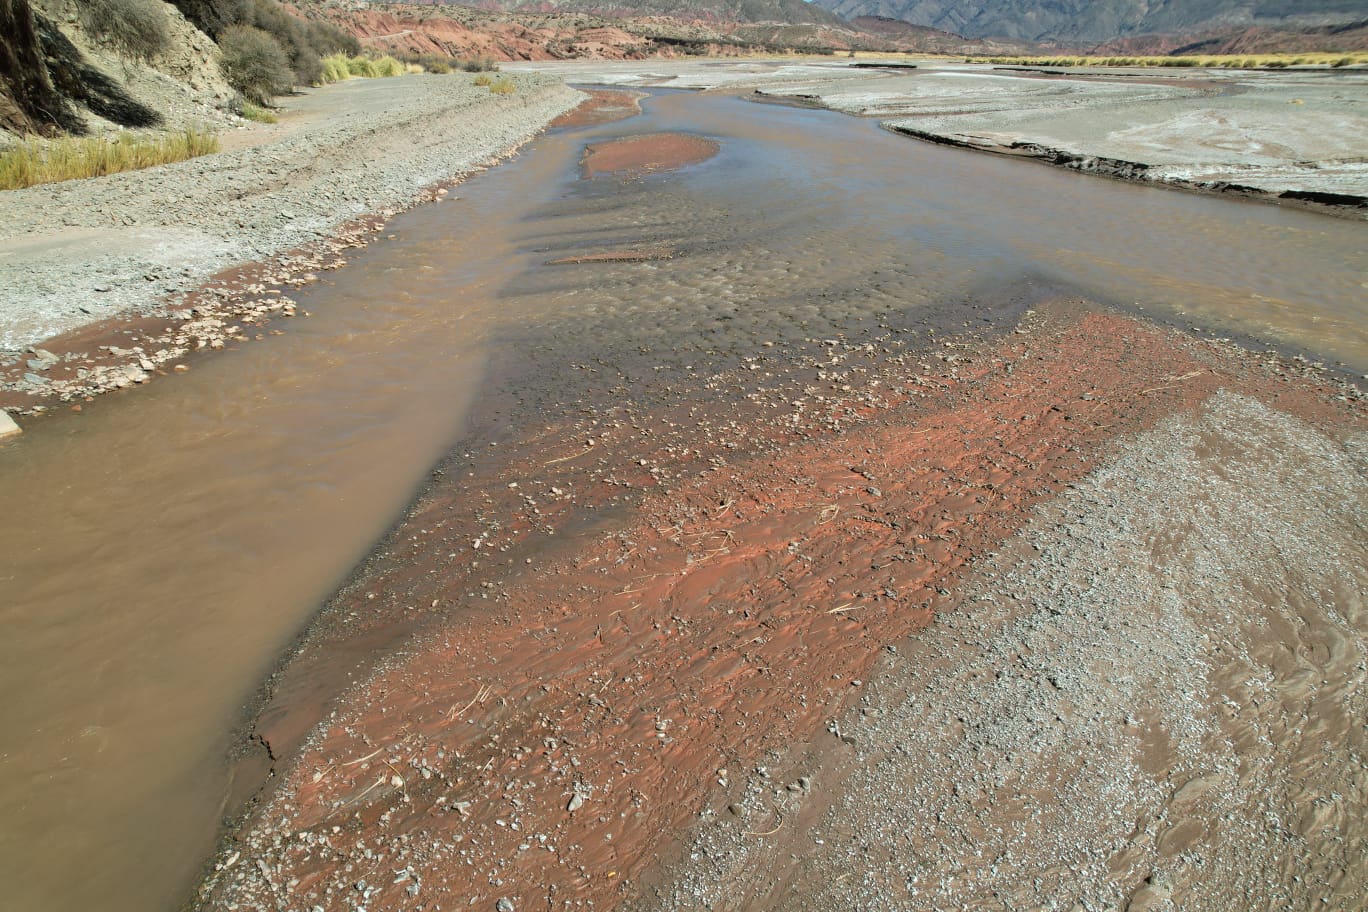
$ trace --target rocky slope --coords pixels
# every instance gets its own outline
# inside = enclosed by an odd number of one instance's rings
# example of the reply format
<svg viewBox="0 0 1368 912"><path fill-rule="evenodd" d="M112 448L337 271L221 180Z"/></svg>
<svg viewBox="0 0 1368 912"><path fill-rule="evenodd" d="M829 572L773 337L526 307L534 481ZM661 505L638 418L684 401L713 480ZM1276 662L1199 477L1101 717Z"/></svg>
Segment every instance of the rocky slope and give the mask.
<svg viewBox="0 0 1368 912"><path fill-rule="evenodd" d="M1199 34L1147 35L1118 39L1093 48L1092 53L1124 56L1174 54L1191 54L1195 55L1342 52L1368 50L1368 20L1344 24L1295 28L1275 28L1255 26L1218 30Z"/></svg>
<svg viewBox="0 0 1368 912"><path fill-rule="evenodd" d="M642 59L650 57L695 56L786 50L821 52L854 50L1005 53L1020 49L996 43L967 42L957 36L889 21L873 24L844 22L824 14L819 21L786 20L750 21L742 11L671 5L669 14L645 14L637 8L600 9L593 13L562 7L546 11L491 10L444 4L373 4L365 8L344 9L324 3L295 4L306 15L331 22L358 38L366 46L396 52L437 54L465 58L484 55L498 60L605 59ZM752 9L754 15L784 15L778 6Z"/></svg>
<svg viewBox="0 0 1368 912"><path fill-rule="evenodd" d="M485 0L479 4L483 8L511 11L542 12L553 10L586 12L622 18L638 18L643 16L664 15L686 20L721 22L776 22L839 25L840 19L820 6L801 0Z"/></svg>
<svg viewBox="0 0 1368 912"><path fill-rule="evenodd" d="M1362 0L1186 0L1154 0L1139 3L1129 0L921 0L813 0L817 4L843 17L883 16L973 37L996 36L1035 41L1102 42L1130 35L1154 33L1180 33L1258 24L1323 24L1361 19L1365 13Z"/></svg>
<svg viewBox="0 0 1368 912"><path fill-rule="evenodd" d="M133 127L202 125L225 121L235 95L220 72L218 47L168 3L152 7L162 16L168 40L161 51L138 60L121 53L109 42L89 33L82 23L80 3L69 0L4 0L6 46L0 68L0 126L14 133L88 132L116 126Z"/></svg>

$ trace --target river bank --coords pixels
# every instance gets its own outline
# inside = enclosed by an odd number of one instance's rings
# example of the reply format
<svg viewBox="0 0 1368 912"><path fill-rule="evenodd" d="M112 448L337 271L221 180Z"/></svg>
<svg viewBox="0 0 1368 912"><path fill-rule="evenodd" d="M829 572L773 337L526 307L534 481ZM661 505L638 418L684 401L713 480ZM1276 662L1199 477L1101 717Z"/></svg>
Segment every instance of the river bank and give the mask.
<svg viewBox="0 0 1368 912"><path fill-rule="evenodd" d="M446 187L513 150L584 97L551 77L515 75L516 92L494 96L468 74L422 75L376 80L352 80L286 99L281 122L226 136L224 152L171 166L4 193L8 221L0 229L0 264L8 280L0 290L0 407L23 413L142 382L197 351L258 339L266 323L293 315L296 308L278 289L312 283L320 270L336 267L400 209L446 196Z"/></svg>

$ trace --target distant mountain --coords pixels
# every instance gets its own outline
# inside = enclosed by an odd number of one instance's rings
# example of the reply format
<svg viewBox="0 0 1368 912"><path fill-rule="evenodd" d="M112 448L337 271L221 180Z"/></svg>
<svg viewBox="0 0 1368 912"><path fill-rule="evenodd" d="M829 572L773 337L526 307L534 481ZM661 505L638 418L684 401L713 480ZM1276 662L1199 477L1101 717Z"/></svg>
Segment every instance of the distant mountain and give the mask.
<svg viewBox="0 0 1368 912"><path fill-rule="evenodd" d="M991 36L1029 41L1097 43L1134 35L1201 32L1237 26L1295 24L1318 25L1364 19L1368 0L813 0L817 4L845 18L875 16L896 19L974 38Z"/></svg>
<svg viewBox="0 0 1368 912"><path fill-rule="evenodd" d="M771 22L836 26L844 24L840 18L817 4L799 0L463 0L464 4L481 9L525 13L578 12L614 18L635 18L651 16L667 16L687 21L733 22Z"/></svg>

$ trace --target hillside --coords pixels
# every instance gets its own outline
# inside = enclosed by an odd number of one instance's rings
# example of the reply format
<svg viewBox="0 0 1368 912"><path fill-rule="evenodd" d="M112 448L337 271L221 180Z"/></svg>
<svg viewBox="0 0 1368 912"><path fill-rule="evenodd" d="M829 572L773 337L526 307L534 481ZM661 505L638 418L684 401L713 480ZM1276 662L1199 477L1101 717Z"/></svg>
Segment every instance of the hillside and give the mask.
<svg viewBox="0 0 1368 912"><path fill-rule="evenodd" d="M1250 25L1322 25L1364 18L1364 0L935 0L814 0L814 3L848 19L865 16L893 18L970 37L995 36L1021 40L1099 43L1133 35L1196 32Z"/></svg>
<svg viewBox="0 0 1368 912"><path fill-rule="evenodd" d="M778 22L792 24L842 25L840 18L818 5L801 0L469 0L468 5L488 10L529 13L574 12L593 14L609 18L636 18L656 16L666 16L688 21L713 22ZM451 6L459 4L433 3L435 7Z"/></svg>
<svg viewBox="0 0 1368 912"><path fill-rule="evenodd" d="M1368 20L1345 24L1296 28L1257 26L1222 29L1209 32L1162 35L1146 35L1117 39L1092 48L1092 53L1109 56L1196 55L1295 54L1311 52L1347 52L1368 50Z"/></svg>
<svg viewBox="0 0 1368 912"><path fill-rule="evenodd" d="M650 0L633 7L593 0L529 3L518 0L493 0L476 7L442 3L371 3L364 7L343 7L316 0L295 0L293 7L311 19L323 20L344 30L367 47L400 54L438 54L461 58L488 57L498 60L595 59L640 59L649 57L712 56L791 50L821 53L858 50L931 52L953 54L1023 52L1022 46L982 41L967 42L958 36L893 20L848 22L800 0L770 0L754 3ZM506 8L489 9L498 2ZM801 18L769 18L791 15Z"/></svg>
<svg viewBox="0 0 1368 912"><path fill-rule="evenodd" d="M117 34L95 34L88 25L87 10L74 0L0 0L0 78L0 128L15 134L87 133L109 127L173 127L219 122L235 96L219 69L219 49L170 3L145 3L158 37L155 51L137 51Z"/></svg>

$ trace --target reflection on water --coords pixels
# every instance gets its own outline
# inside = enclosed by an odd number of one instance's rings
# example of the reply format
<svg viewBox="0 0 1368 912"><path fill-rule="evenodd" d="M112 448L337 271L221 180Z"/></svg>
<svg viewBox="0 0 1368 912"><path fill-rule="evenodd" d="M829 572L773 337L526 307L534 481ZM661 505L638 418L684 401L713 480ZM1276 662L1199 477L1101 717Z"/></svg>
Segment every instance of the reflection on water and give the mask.
<svg viewBox="0 0 1368 912"><path fill-rule="evenodd" d="M517 160L460 188L457 200L417 209L394 221L395 240L381 243L300 298L315 315L277 338L195 363L193 372L47 422L0 452L0 739L0 895L16 909L170 910L183 895L210 846L224 797L226 732L280 650L401 510L426 471L457 438L486 362L649 348L722 359L767 341L829 334L888 318L915 324L917 310L1032 275L1080 288L1106 301L1177 313L1317 351L1363 370L1368 363L1363 307L1368 225L1303 212L1135 187L917 143L844 116L681 93L659 93L636 120L549 135ZM578 179L577 164L586 141L658 129L691 132L719 141L719 155L690 169L643 177ZM551 260L629 248L670 248L672 259L549 265Z"/></svg>

